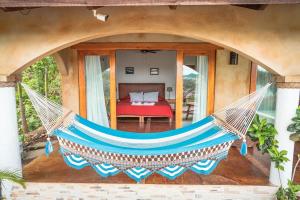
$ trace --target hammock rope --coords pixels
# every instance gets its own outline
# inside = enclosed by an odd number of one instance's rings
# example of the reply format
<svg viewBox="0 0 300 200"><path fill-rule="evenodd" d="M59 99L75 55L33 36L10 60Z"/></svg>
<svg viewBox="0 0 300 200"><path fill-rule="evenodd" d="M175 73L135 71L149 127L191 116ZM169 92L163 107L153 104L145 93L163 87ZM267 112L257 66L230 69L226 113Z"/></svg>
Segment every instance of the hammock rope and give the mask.
<svg viewBox="0 0 300 200"><path fill-rule="evenodd" d="M211 173L221 160L226 158L230 147L234 141L239 139L243 141L240 151L243 156L247 153L246 136L247 131L271 83L249 95L242 98L219 111L191 125L178 129L164 132L143 134L137 133L114 130L94 123L83 118L71 111L56 103L52 102L43 96L32 90L27 85L22 84L30 99L47 132L48 136L45 151L48 156L53 150L50 138L52 134L57 137L60 145L60 151L63 156L66 163L73 168L80 169L87 166L91 166L99 174L104 177L111 176L123 172L138 182L155 172L172 180L189 169L200 174L207 174Z"/></svg>

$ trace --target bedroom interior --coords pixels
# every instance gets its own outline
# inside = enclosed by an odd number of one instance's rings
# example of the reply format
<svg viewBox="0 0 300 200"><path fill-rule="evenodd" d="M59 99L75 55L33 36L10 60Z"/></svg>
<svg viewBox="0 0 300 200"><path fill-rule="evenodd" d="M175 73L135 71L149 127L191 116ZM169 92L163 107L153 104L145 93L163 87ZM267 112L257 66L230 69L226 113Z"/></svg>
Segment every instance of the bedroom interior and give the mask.
<svg viewBox="0 0 300 200"><path fill-rule="evenodd" d="M71 47L78 51L79 63L79 81L80 113L85 117L94 122L122 130L122 124L127 123L124 126L127 131L145 132L162 131L181 127L189 124L198 121L208 113L212 113L214 104L214 95L215 59L216 49L222 49L219 47L208 43L174 42L167 42L109 43L87 42ZM140 95L142 96L136 100L132 95ZM102 89L98 87L104 82ZM144 98L148 96L150 100ZM133 129L127 128L132 126Z"/></svg>
<svg viewBox="0 0 300 200"><path fill-rule="evenodd" d="M198 121L203 117L228 104L251 91L250 84L252 66L251 61L240 56L235 64L230 64L231 52L215 45L192 39L160 34L130 34L102 38L75 45L70 48L78 52L79 88L79 114L97 123L121 130L139 132L158 132L178 128ZM222 97L222 93L227 93L226 89L234 86L237 92L228 97ZM140 99L133 101L131 95L140 95ZM102 89L98 88L102 81L105 82ZM144 99L144 95L150 95L150 100ZM97 81L97 74L102 77ZM103 70L93 69L97 66ZM105 100L100 103L101 98ZM92 87L93 83L97 86Z"/></svg>

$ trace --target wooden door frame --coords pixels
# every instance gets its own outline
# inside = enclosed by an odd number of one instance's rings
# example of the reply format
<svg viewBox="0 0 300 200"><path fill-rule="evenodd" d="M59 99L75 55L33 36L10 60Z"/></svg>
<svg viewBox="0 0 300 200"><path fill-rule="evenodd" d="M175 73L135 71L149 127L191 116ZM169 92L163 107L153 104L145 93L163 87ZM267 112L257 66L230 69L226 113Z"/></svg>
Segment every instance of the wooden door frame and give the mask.
<svg viewBox="0 0 300 200"><path fill-rule="evenodd" d="M110 127L114 129L118 128L117 127L116 120L116 89L115 91L116 86L116 82L115 63L115 51L111 50L110 51L104 50L82 50L78 51L78 63L79 71L78 69L79 75L78 79L79 81L79 112L82 117L86 118L87 116L86 88L85 67L85 56L90 55L109 56L110 70Z"/></svg>
<svg viewBox="0 0 300 200"><path fill-rule="evenodd" d="M215 87L216 55L216 49L210 49L206 50L192 50L178 51L177 54L177 66L176 87L176 122L175 127L178 128L182 128L183 99L183 65L184 57L188 55L189 56L195 56L204 55L208 56L208 80L207 101L207 108L206 113L211 115L214 111L215 91Z"/></svg>
<svg viewBox="0 0 300 200"><path fill-rule="evenodd" d="M257 74L257 70L258 66L257 68L258 65L256 63L252 62L251 61L250 74L250 80L249 89L249 93L255 92L256 90Z"/></svg>
<svg viewBox="0 0 300 200"><path fill-rule="evenodd" d="M80 43L71 47L79 52L78 56L79 60L79 74L80 106L80 114L84 117L86 117L86 93L85 82L84 59L84 55L101 53L110 52L110 56L114 59L110 59L111 70L110 79L111 87L110 85L111 105L111 127L116 128L116 79L116 75L115 56L116 50L139 50L143 49L152 50L171 50L176 51L177 58L176 88L176 114L175 127L178 128L182 127L183 96L183 63L184 55L207 55L209 68L208 71L208 75L207 114L212 114L214 111L215 88L216 50L224 48L208 43L185 43L163 42L148 42L144 43L136 42L107 42L105 43ZM109 54L101 54L105 56Z"/></svg>

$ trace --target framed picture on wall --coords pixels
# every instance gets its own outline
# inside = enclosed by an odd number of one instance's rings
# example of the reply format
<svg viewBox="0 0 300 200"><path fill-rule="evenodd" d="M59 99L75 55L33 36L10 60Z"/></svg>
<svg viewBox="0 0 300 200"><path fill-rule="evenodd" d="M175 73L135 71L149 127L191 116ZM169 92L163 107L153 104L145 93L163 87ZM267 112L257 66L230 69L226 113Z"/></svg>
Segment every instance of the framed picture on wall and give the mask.
<svg viewBox="0 0 300 200"><path fill-rule="evenodd" d="M150 68L150 75L159 75L159 68Z"/></svg>
<svg viewBox="0 0 300 200"><path fill-rule="evenodd" d="M125 67L125 74L134 74L134 67Z"/></svg>

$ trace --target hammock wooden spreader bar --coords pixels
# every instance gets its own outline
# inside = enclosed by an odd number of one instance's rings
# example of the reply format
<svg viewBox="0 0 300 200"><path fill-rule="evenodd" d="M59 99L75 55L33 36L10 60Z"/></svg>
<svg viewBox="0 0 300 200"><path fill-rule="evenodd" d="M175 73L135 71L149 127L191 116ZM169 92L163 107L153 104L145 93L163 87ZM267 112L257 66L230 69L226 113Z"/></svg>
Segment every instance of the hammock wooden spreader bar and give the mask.
<svg viewBox="0 0 300 200"><path fill-rule="evenodd" d="M245 155L247 151L246 140L245 141L246 133L263 98L270 84L261 89L245 97L216 113L188 126L179 129L162 132L144 134L115 130L99 125L87 120L38 94L25 85L23 85L49 134L57 137L60 145L60 151L68 165L76 169L82 169L83 167L90 166L99 174L104 177L111 176L123 172L136 181L139 182L153 173L157 173L170 179L174 179L183 173L188 169L200 174L207 174L211 173L222 159L226 158L229 149L234 141L239 139L243 140L241 150L241 154ZM46 153L49 154L53 150L50 139L47 141Z"/></svg>

